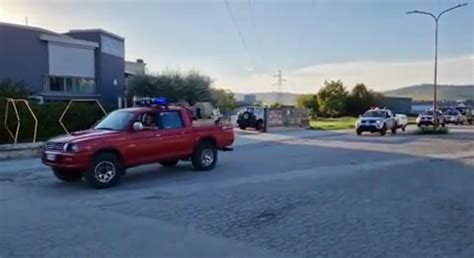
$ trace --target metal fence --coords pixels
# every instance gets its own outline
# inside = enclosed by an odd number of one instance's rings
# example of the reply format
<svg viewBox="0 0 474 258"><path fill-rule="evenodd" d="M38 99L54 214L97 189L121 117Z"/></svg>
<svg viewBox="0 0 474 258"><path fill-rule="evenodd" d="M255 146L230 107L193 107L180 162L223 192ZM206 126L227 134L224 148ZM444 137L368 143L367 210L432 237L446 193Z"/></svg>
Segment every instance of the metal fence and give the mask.
<svg viewBox="0 0 474 258"><path fill-rule="evenodd" d="M304 128L309 127L309 114L308 110L304 109L292 108L267 108L267 127L302 127Z"/></svg>

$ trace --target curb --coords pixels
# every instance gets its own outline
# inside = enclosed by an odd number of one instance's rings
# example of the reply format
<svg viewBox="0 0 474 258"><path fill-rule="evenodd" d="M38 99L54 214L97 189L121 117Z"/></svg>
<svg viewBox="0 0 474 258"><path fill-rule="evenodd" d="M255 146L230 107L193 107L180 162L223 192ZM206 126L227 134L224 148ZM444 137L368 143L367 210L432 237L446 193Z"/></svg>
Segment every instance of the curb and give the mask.
<svg viewBox="0 0 474 258"><path fill-rule="evenodd" d="M36 143L13 144L8 144L0 145L0 161L2 160L23 159L28 158L39 157L40 155L40 151L42 147L44 144L43 142L40 142Z"/></svg>

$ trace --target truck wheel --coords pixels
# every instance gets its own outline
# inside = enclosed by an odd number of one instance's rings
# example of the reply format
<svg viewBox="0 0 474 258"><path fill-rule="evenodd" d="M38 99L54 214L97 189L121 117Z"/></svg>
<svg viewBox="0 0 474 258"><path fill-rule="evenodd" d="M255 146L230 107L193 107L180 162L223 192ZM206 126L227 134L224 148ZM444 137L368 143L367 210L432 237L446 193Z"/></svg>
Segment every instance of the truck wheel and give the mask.
<svg viewBox="0 0 474 258"><path fill-rule="evenodd" d="M164 167L172 167L177 165L178 161L179 160L173 160L171 161L166 161L160 162L160 165Z"/></svg>
<svg viewBox="0 0 474 258"><path fill-rule="evenodd" d="M63 181L68 182L73 182L81 180L83 176L83 174L79 172L75 171L66 170L57 168L53 168L53 172L56 177L57 178Z"/></svg>
<svg viewBox="0 0 474 258"><path fill-rule="evenodd" d="M116 155L112 153L100 153L93 158L92 164L89 170L85 173L84 177L86 182L90 187L97 188L105 188L113 186L117 184L124 173L124 169L121 163Z"/></svg>
<svg viewBox="0 0 474 258"><path fill-rule="evenodd" d="M199 144L194 151L191 158L192 164L195 170L201 171L205 171L213 169L215 167L217 160L217 150L214 144L210 142L206 141Z"/></svg>
<svg viewBox="0 0 474 258"><path fill-rule="evenodd" d="M356 132L356 134L360 136L362 133L362 131L357 129Z"/></svg>
<svg viewBox="0 0 474 258"><path fill-rule="evenodd" d="M406 125L402 127L402 131L405 132L406 128Z"/></svg>
<svg viewBox="0 0 474 258"><path fill-rule="evenodd" d="M396 124L392 127L391 132L392 134L396 134L397 133L397 129L398 125Z"/></svg>
<svg viewBox="0 0 474 258"><path fill-rule="evenodd" d="M386 135L386 133L387 129L385 124L384 124L382 129L381 129L380 133L382 136Z"/></svg>
<svg viewBox="0 0 474 258"><path fill-rule="evenodd" d="M242 130L246 130L246 126L240 126L238 127Z"/></svg>
<svg viewBox="0 0 474 258"><path fill-rule="evenodd" d="M252 117L251 116L250 112L245 112L242 116L243 120L247 121L248 120Z"/></svg>

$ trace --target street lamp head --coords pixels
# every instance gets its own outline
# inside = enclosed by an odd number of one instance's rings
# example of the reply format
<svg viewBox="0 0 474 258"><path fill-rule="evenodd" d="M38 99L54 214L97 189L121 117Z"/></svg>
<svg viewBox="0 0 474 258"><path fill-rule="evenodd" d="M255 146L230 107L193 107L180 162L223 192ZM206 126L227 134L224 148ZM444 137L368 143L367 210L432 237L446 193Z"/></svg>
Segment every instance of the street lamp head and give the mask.
<svg viewBox="0 0 474 258"><path fill-rule="evenodd" d="M417 10L412 10L414 11L409 11L405 13L407 14L412 14L420 12Z"/></svg>

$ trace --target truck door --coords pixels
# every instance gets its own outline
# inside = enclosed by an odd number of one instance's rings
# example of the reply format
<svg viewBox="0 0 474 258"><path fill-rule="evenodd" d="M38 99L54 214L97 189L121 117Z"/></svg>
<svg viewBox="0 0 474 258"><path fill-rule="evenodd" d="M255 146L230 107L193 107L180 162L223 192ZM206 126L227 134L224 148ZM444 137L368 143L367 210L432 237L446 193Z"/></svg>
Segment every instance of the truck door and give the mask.
<svg viewBox="0 0 474 258"><path fill-rule="evenodd" d="M166 160L168 159L173 160L183 158L192 153L193 149L193 133L192 126L187 126L183 118L180 110L162 110L157 113L157 118L159 130L159 140L158 140L160 148L159 152L160 154L160 160Z"/></svg>
<svg viewBox="0 0 474 258"><path fill-rule="evenodd" d="M159 146L158 148L159 132L158 128L156 125L156 112L144 112L146 113L139 114L134 121L141 122L145 128L141 131L131 132L127 140L124 157L126 158L125 162L130 165L142 164L151 163L158 159L159 159Z"/></svg>
<svg viewBox="0 0 474 258"><path fill-rule="evenodd" d="M393 127L395 123L395 119L393 115L390 110L387 110L386 113L386 121L387 129L389 129L393 128Z"/></svg>

